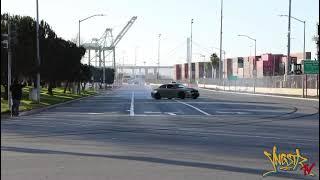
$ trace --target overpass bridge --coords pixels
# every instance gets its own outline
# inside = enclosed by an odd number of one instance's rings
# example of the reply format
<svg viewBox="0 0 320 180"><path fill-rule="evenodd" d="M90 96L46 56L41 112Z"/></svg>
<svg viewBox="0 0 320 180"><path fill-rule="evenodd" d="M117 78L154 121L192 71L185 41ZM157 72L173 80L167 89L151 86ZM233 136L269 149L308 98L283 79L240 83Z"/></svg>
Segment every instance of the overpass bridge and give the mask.
<svg viewBox="0 0 320 180"><path fill-rule="evenodd" d="M140 75L141 77L141 75L148 79L153 79L158 77L158 76L162 77L171 78L173 77L173 66L148 66L122 65L117 65L116 68L116 72L119 74L127 75L135 77L135 76ZM107 66L105 67L113 68L113 66Z"/></svg>

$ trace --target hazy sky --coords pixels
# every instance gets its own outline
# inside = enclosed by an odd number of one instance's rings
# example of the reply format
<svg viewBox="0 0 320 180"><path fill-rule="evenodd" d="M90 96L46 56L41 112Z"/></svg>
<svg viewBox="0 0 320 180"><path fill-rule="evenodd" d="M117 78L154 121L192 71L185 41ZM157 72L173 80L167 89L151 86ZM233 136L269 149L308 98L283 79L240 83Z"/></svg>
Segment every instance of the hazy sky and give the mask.
<svg viewBox="0 0 320 180"><path fill-rule="evenodd" d="M220 15L220 0L94 0L39 0L39 17L49 23L58 36L69 39L76 37L78 30L78 20L97 13L107 14L107 17L95 17L81 23L81 39L88 43L93 38L101 36L106 28L112 28L115 37L133 15L139 17L117 47L117 62L133 65L136 51L137 64L143 65L144 60L147 65L155 65L157 61L158 34L162 33L161 42L160 65L170 65L186 61L186 40L190 35L190 20L194 18L193 29L193 61L203 60L200 54L204 55L207 60L211 52L220 52L212 47L219 47ZM250 40L236 35L245 34L257 39L257 54L266 53L278 53L287 54L287 24L288 18L277 16L281 14L288 14L288 0L224 0L223 37L223 48L226 52L226 57L246 56L254 54L254 43ZM316 34L316 24L319 18L319 0L292 0L292 16L306 21L306 51L311 51L313 58L317 49L311 37ZM36 17L36 0L1 0L1 13L5 12ZM292 19L291 52L303 52L303 24Z"/></svg>

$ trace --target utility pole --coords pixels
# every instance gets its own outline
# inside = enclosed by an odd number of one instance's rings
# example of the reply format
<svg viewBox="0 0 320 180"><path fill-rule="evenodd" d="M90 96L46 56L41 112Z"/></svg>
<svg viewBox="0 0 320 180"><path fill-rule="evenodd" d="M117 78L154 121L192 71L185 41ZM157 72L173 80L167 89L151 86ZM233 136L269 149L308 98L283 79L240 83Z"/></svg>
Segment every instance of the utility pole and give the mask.
<svg viewBox="0 0 320 180"><path fill-rule="evenodd" d="M102 50L103 54L103 83L105 86L106 81L105 80L105 50Z"/></svg>
<svg viewBox="0 0 320 180"><path fill-rule="evenodd" d="M306 25L306 21L299 19L295 17L291 16L291 18L304 24L304 30L303 43L304 41L303 46L303 59L306 59L305 48L305 33ZM278 15L281 17L288 17L288 15ZM294 38L289 38L292 39Z"/></svg>
<svg viewBox="0 0 320 180"><path fill-rule="evenodd" d="M37 75L37 102L40 103L40 93L41 89L40 84L40 65L41 61L40 60L39 39L39 21L38 4L38 0L36 0L36 12L37 16L36 31L36 35L37 51L37 62L38 67L37 70L38 68Z"/></svg>
<svg viewBox="0 0 320 180"><path fill-rule="evenodd" d="M11 62L12 58L11 43L11 29L10 25L11 27L10 17L8 13L7 25L8 27L8 84L7 82L8 86L8 106L10 110L11 113L12 111L11 94L10 90L11 82ZM11 114L12 116L12 113Z"/></svg>
<svg viewBox="0 0 320 180"><path fill-rule="evenodd" d="M187 38L187 59L188 67L187 65L188 69L188 72L187 70L188 76L186 80L190 83L191 81L190 75L191 77L190 73L191 74L190 72L192 71L190 70L191 64L191 50L190 43L191 45L190 38Z"/></svg>
<svg viewBox="0 0 320 180"><path fill-rule="evenodd" d="M287 64L285 73L286 77L289 73L290 71L289 67L290 69L291 64L290 49L290 43L291 37L290 39L291 27L291 0L289 0L289 8L288 23L288 36L287 34L288 38L287 55Z"/></svg>
<svg viewBox="0 0 320 180"><path fill-rule="evenodd" d="M223 64L222 61L222 30L223 14L223 0L221 0L221 12L220 16L221 14L220 18L221 22L220 23L220 54L219 58L220 56L219 61L219 79L221 79L221 75L222 65Z"/></svg>
<svg viewBox="0 0 320 180"><path fill-rule="evenodd" d="M160 61L160 40L161 34L159 34L158 37L159 38L158 41L158 61L157 65L158 63L157 74L157 81L159 79L159 75Z"/></svg>
<svg viewBox="0 0 320 180"><path fill-rule="evenodd" d="M193 19L191 19L191 29L190 44L190 60L188 65L188 69L189 71L188 70L189 74L189 83L193 82L192 81L192 66L191 68L192 64L192 31Z"/></svg>
<svg viewBox="0 0 320 180"><path fill-rule="evenodd" d="M137 56L137 48L138 48L136 45L135 49L135 53L134 66L134 76L136 79L136 70Z"/></svg>

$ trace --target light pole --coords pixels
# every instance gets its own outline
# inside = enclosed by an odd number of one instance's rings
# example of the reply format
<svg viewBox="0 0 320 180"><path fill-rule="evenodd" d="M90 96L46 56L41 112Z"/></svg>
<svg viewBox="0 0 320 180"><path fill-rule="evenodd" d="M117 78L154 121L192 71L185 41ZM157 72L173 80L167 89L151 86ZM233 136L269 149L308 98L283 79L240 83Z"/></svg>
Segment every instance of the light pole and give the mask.
<svg viewBox="0 0 320 180"><path fill-rule="evenodd" d="M254 60L253 67L254 65L253 69L254 78L256 75L256 39L249 37L251 36L243 35L237 35L239 36L246 37L254 41L255 50L253 51L255 51L254 54Z"/></svg>
<svg viewBox="0 0 320 180"><path fill-rule="evenodd" d="M221 0L221 6L220 21L221 19L220 26L220 54L219 58L220 56L219 65L219 79L221 79L221 74L222 66L221 68L222 62L221 64L222 58L222 31L223 15L223 0Z"/></svg>
<svg viewBox="0 0 320 180"><path fill-rule="evenodd" d="M192 31L193 19L191 19L191 28L190 43L190 60L188 66L189 83L191 83L192 77L192 66L191 68L192 64L191 65L192 61Z"/></svg>
<svg viewBox="0 0 320 180"><path fill-rule="evenodd" d="M41 60L40 60L39 43L39 21L38 0L36 0L36 14L37 18L36 29L36 39L37 55L38 70L37 73L37 102L40 103L40 90L41 92L40 87L40 66Z"/></svg>
<svg viewBox="0 0 320 180"><path fill-rule="evenodd" d="M158 34L158 58L157 67L158 65L157 72L157 81L159 78L159 70L160 66L159 68L160 64L160 42L161 34Z"/></svg>
<svg viewBox="0 0 320 180"><path fill-rule="evenodd" d="M91 16L90 16L86 18L79 20L79 24L78 37L78 42L79 40L78 44L80 48L80 24L81 22L96 16L107 16L103 14L96 14Z"/></svg>
<svg viewBox="0 0 320 180"><path fill-rule="evenodd" d="M287 53L287 63L286 68L285 75L286 79L288 74L289 74L290 70L290 68L289 70L291 64L290 49L291 37L290 39L291 27L291 0L289 0L289 10L288 15L289 13L288 18L288 32L287 39L288 37Z"/></svg>
<svg viewBox="0 0 320 180"><path fill-rule="evenodd" d="M303 46L303 59L305 60L306 59L305 48L305 33L306 25L306 21L301 20L292 16L291 17L291 18L296 20L304 24L304 38L303 43L304 41ZM288 15L278 15L281 17L288 17Z"/></svg>
<svg viewBox="0 0 320 180"><path fill-rule="evenodd" d="M203 56L203 63L205 64L205 55L201 54L200 55L202 58ZM204 74L203 78L207 77L206 76L205 66L204 66L203 70L204 68Z"/></svg>
<svg viewBox="0 0 320 180"><path fill-rule="evenodd" d="M139 47L140 46L135 46L135 53L134 66L134 77L136 77L136 70L137 56L137 50Z"/></svg>

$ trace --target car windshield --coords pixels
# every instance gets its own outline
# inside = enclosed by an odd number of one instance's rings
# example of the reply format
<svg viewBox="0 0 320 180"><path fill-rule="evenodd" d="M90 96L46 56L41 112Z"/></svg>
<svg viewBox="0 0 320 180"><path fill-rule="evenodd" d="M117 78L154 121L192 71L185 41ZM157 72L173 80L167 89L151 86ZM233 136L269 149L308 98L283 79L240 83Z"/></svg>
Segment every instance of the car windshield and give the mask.
<svg viewBox="0 0 320 180"><path fill-rule="evenodd" d="M176 87L181 88L185 88L187 87L181 84L180 84Z"/></svg>

